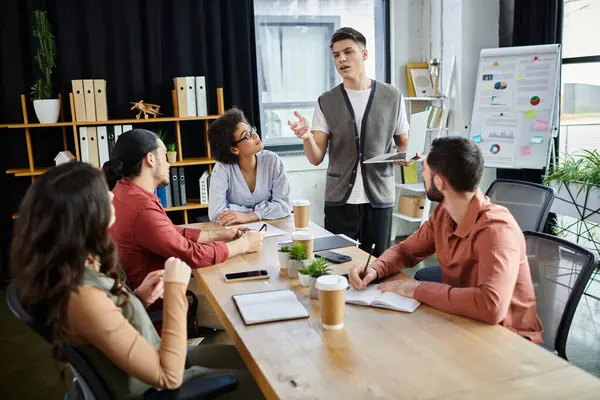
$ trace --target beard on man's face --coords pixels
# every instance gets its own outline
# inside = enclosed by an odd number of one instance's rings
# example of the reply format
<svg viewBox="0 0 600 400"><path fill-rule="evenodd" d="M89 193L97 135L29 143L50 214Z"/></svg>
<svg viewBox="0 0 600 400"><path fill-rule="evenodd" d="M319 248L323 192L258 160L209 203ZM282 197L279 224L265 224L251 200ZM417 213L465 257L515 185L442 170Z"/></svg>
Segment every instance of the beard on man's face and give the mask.
<svg viewBox="0 0 600 400"><path fill-rule="evenodd" d="M433 176L430 181L429 188L426 189L426 195L429 200L433 202L435 202L442 203L444 199L444 195L436 188L433 181Z"/></svg>
<svg viewBox="0 0 600 400"><path fill-rule="evenodd" d="M170 176L164 177L161 174L162 167L162 163L159 162L159 163L154 166L153 177L154 175L155 182L157 182L157 188L161 188L166 186L169 185L170 181Z"/></svg>

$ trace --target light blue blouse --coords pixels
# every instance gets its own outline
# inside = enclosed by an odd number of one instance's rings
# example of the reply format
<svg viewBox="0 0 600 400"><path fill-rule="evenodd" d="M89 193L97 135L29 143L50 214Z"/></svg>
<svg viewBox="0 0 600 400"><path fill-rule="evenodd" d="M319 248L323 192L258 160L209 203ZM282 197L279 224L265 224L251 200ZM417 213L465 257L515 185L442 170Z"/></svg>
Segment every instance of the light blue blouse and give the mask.
<svg viewBox="0 0 600 400"><path fill-rule="evenodd" d="M215 221L218 215L227 210L231 210L246 213L254 212L260 220L267 220L283 218L291 213L292 207L289 199L290 189L282 160L274 153L266 150L257 153L257 171L255 188L254 192L250 192L247 184L242 174L238 164L225 164L217 162L213 170L210 180L208 215L211 221Z"/></svg>

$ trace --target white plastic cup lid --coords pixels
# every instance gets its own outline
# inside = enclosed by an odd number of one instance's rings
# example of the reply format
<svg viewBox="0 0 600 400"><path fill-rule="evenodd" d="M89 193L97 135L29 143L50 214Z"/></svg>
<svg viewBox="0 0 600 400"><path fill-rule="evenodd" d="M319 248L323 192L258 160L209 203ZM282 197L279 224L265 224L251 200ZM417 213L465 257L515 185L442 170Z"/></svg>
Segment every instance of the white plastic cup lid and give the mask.
<svg viewBox="0 0 600 400"><path fill-rule="evenodd" d="M293 206L306 206L310 205L310 201L308 200L301 199L299 200L294 200L293 202Z"/></svg>
<svg viewBox="0 0 600 400"><path fill-rule="evenodd" d="M303 231L294 231L291 236L292 240L302 240L300 241L308 240L312 240L314 237L312 233L311 232Z"/></svg>
<svg viewBox="0 0 600 400"><path fill-rule="evenodd" d="M315 285L318 290L325 291L333 291L344 290L348 287L348 283L347 279L343 276L339 275L325 275L320 277L316 281L316 285Z"/></svg>

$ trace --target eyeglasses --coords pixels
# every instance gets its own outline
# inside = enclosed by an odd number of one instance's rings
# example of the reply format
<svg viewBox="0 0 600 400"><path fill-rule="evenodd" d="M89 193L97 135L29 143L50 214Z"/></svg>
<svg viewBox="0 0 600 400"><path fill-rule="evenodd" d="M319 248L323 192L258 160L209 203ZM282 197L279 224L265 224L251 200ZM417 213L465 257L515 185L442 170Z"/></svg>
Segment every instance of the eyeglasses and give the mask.
<svg viewBox="0 0 600 400"><path fill-rule="evenodd" d="M257 128L255 127L251 127L250 130L247 131L243 133L243 137L239 140L234 143L236 145L245 140L249 140L251 139L253 135L257 133Z"/></svg>

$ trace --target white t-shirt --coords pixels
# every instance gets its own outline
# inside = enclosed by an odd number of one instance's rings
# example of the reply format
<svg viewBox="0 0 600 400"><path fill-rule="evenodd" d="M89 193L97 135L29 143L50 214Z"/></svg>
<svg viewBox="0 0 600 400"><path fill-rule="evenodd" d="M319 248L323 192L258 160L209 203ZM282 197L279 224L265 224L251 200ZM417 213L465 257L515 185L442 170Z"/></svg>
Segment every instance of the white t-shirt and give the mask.
<svg viewBox="0 0 600 400"><path fill-rule="evenodd" d="M370 96L371 89L361 90L353 90L345 88L347 93L355 115L359 138L361 134L362 119ZM347 201L347 204L360 204L369 203L365 190L362 175L360 162L358 164L356 179L352 191ZM330 132L325 118L318 104L314 112L311 131L321 131L327 134ZM408 133L409 127L404 104L404 99L402 96L400 111L394 136L404 133ZM354 135L353 131L344 132L343 134Z"/></svg>

